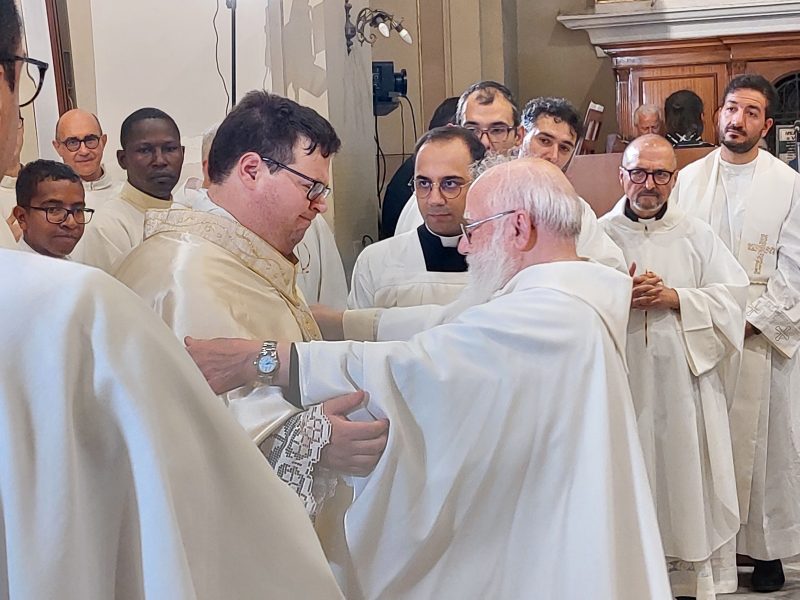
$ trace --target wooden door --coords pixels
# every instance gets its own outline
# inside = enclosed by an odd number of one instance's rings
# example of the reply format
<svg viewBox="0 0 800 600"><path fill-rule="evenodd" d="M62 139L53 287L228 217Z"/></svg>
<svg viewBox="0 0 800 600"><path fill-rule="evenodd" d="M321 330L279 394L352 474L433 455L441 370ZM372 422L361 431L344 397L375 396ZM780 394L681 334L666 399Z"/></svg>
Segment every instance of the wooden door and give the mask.
<svg viewBox="0 0 800 600"><path fill-rule="evenodd" d="M656 67L648 67L632 70L629 91L631 105L634 109L641 104L656 104L663 108L666 98L674 92L686 89L695 92L703 101L705 109L703 119L704 126L703 139L711 143L717 144L717 136L714 115L721 102L721 97L729 78L727 65L722 63ZM632 136L634 131L627 131L627 135ZM631 122L628 126L633 127Z"/></svg>

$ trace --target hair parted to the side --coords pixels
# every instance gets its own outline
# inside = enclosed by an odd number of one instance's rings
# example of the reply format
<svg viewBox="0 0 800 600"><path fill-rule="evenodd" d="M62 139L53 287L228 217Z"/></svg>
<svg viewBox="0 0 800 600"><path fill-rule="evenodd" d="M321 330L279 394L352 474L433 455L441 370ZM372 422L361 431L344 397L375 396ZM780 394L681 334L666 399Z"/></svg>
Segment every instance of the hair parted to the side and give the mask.
<svg viewBox="0 0 800 600"><path fill-rule="evenodd" d="M311 108L303 106L287 98L264 91L250 91L236 106L220 124L211 147L208 169L211 182L219 185L227 178L240 158L249 151L288 165L295 161L294 150L298 143L302 143L304 152L309 155L318 150L325 158L337 152L341 146L341 141L328 121ZM270 165L270 170L274 171L278 167Z"/></svg>
<svg viewBox="0 0 800 600"><path fill-rule="evenodd" d="M472 173L477 181L488 176L492 177L493 190L488 203L492 213L521 209L526 211L534 224L564 238L576 239L580 233L583 209L580 199L564 174L557 167L540 159L516 158L491 154L474 166Z"/></svg>
<svg viewBox="0 0 800 600"><path fill-rule="evenodd" d="M526 104L522 114L522 123L526 133L530 131L541 116L550 116L557 122L565 122L571 128L577 139L583 136L583 124L580 115L574 105L566 99L561 97L540 97L529 100Z"/></svg>
<svg viewBox="0 0 800 600"><path fill-rule="evenodd" d="M456 123L463 126L465 122L466 105L469 98L474 94L476 95L475 99L479 105L488 105L493 103L498 94L507 100L512 105L512 112L513 126L518 127L520 123L520 111L511 91L504 85L495 81L485 80L476 83L467 88L459 98L456 113Z"/></svg>
<svg viewBox="0 0 800 600"><path fill-rule="evenodd" d="M82 185L80 177L66 164L50 160L39 159L28 163L21 169L18 175L15 188L18 207L30 207L31 199L37 194L38 185L45 181L58 181L67 180Z"/></svg>
<svg viewBox="0 0 800 600"><path fill-rule="evenodd" d="M704 109L702 99L695 93L689 90L680 90L671 94L665 101L664 113L665 117L666 133L688 136L694 134L701 137L704 127L702 117Z"/></svg>
<svg viewBox="0 0 800 600"><path fill-rule="evenodd" d="M726 87L723 97L723 103L727 100L728 95L737 90L742 89L748 89L756 91L762 94L766 100L766 118L772 118L776 109L778 102L778 94L774 85L768 80L761 75L753 74L744 74L733 78Z"/></svg>
<svg viewBox="0 0 800 600"><path fill-rule="evenodd" d="M165 112L159 109L150 107L145 107L135 111L125 118L121 126L120 139L121 148L125 149L129 141L133 127L139 122L149 119L158 119L166 121L175 129L178 138L180 138L180 131L176 123L172 117Z"/></svg>
<svg viewBox="0 0 800 600"><path fill-rule="evenodd" d="M455 140L461 140L466 146L469 152L473 162L482 160L486 153L486 149L477 137L471 132L463 127L455 126L443 126L429 130L420 137L416 144L414 151L414 161L416 162L417 155L422 147L426 144L436 142L447 142Z"/></svg>

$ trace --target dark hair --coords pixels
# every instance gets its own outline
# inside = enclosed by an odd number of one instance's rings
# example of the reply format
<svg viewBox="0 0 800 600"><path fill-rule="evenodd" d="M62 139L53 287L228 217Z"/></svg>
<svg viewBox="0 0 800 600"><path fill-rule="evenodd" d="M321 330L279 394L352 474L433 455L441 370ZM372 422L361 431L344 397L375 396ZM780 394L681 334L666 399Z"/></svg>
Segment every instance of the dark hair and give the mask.
<svg viewBox="0 0 800 600"><path fill-rule="evenodd" d="M580 116L574 105L564 98L558 97L538 97L527 102L523 111L522 118L522 123L527 133L532 129L539 117L543 116L550 116L557 122L565 122L573 131L577 139L583 135L583 124Z"/></svg>
<svg viewBox="0 0 800 600"><path fill-rule="evenodd" d="M673 93L666 99L664 109L666 130L666 134L676 134L686 136L694 134L701 136L704 128L702 117L704 108L702 99L695 93L689 90L680 90Z"/></svg>
<svg viewBox="0 0 800 600"><path fill-rule="evenodd" d="M178 127L173 118L163 111L159 109L150 107L145 107L135 111L125 118L121 126L120 139L120 144L123 149L127 147L134 125L141 121L149 119L157 119L166 121L173 126L180 139L180 132Z"/></svg>
<svg viewBox="0 0 800 600"><path fill-rule="evenodd" d="M15 85L15 62L9 59L18 52L21 42L22 30L18 11L14 0L0 0L0 60L4 68L4 77L11 91L14 91Z"/></svg>
<svg viewBox="0 0 800 600"><path fill-rule="evenodd" d="M447 125L456 123L456 114L459 98L457 97L451 97L444 100L436 109L429 123L428 130Z"/></svg>
<svg viewBox="0 0 800 600"><path fill-rule="evenodd" d="M416 144L414 152L414 163L420 150L425 144L433 142L446 142L456 140L462 140L468 149L473 163L483 159L486 153L486 149L479 139L469 130L459 126L444 126L431 129L420 137Z"/></svg>
<svg viewBox="0 0 800 600"><path fill-rule="evenodd" d="M39 159L28 163L19 172L16 183L16 197L17 205L23 207L29 207L32 198L36 195L38 186L43 181L59 181L66 180L82 185L80 177L66 164L56 161Z"/></svg>
<svg viewBox="0 0 800 600"><path fill-rule="evenodd" d="M208 165L209 179L216 184L221 183L230 173L241 156L250 151L288 165L294 163L294 148L301 139L308 142L304 149L308 156L318 149L324 158L337 152L341 146L341 142L331 124L311 108L303 106L287 98L264 91L251 91L244 97L220 124L210 150ZM269 170L273 171L279 167L270 165Z"/></svg>
<svg viewBox="0 0 800 600"><path fill-rule="evenodd" d="M470 96L477 93L476 99L479 104L484 105L488 105L493 103L498 93L508 101L512 107L513 126L518 127L520 123L520 114L519 109L511 91L504 84L489 80L485 80L476 83L467 88L459 98L456 113L456 123L460 125L464 124L466 104Z"/></svg>
<svg viewBox="0 0 800 600"><path fill-rule="evenodd" d="M768 80L761 75L753 74L744 74L733 78L728 84L724 91L723 102L726 100L728 95L733 92L740 89L750 89L760 93L766 98L766 118L772 118L778 102L778 94L774 85Z"/></svg>

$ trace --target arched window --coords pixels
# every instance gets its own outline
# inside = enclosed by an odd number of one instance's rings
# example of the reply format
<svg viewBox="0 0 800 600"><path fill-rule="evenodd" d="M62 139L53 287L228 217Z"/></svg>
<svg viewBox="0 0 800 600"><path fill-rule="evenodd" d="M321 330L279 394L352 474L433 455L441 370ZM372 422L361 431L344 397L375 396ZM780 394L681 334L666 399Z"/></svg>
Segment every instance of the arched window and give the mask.
<svg viewBox="0 0 800 600"><path fill-rule="evenodd" d="M800 72L796 72L785 76L774 83L778 93L778 102L774 116L775 125L790 125L800 118ZM774 130L768 136L768 143L772 152L775 152L775 135Z"/></svg>

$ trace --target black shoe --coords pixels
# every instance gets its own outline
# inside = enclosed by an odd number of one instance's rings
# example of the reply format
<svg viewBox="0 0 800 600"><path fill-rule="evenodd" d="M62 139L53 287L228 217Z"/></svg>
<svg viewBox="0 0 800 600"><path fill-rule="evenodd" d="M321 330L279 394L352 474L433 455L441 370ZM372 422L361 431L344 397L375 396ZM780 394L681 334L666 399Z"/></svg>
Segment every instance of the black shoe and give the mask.
<svg viewBox="0 0 800 600"><path fill-rule="evenodd" d="M754 569L751 580L751 589L756 592L762 593L773 592L781 590L785 583L785 578L781 562L780 560L763 561L759 560L754 560Z"/></svg>

